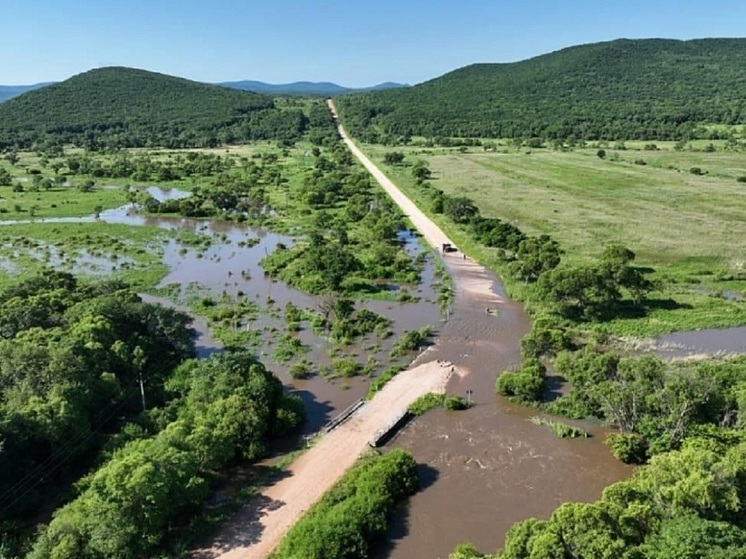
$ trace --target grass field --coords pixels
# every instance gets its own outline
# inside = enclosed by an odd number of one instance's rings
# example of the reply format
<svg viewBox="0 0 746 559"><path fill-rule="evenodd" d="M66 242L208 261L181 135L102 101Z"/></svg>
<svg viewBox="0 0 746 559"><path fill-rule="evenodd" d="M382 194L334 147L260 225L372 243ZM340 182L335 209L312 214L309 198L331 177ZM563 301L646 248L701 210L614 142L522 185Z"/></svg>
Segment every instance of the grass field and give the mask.
<svg viewBox="0 0 746 559"><path fill-rule="evenodd" d="M423 158L433 172L432 186L452 196L466 196L475 201L483 215L508 220L530 234L548 233L558 240L565 251L564 259L573 262L588 261L598 256L608 242L621 242L636 252L638 264L655 268L654 278L660 280L667 297L672 297L680 306L678 310L656 309L643 321L620 320L610 325L618 332L657 333L684 328L723 326L746 323L746 302L723 298L723 292L737 298L746 291L746 183L737 180L746 174L746 153L719 149L714 152L684 150L676 151L669 145L659 143L660 150L629 149L637 143L628 143L625 150L606 149L606 158L597 157L598 146L569 151L518 148L498 143L494 152L475 147L469 149L406 147L362 146L396 182L427 209L426 192L415 185L407 165ZM478 246L441 215L439 221L465 248L470 245L477 258L495 268L499 267L493 251ZM382 164L385 152L400 151L406 154L405 165L393 167ZM703 174L692 174L691 168L698 166Z"/></svg>
<svg viewBox="0 0 746 559"><path fill-rule="evenodd" d="M82 192L72 187L54 187L49 190L14 192L11 186L2 186L0 190L0 220L25 220L33 218L66 217L88 216L93 215L96 209L109 209L125 205L127 201L126 193L123 188L96 188L91 192Z"/></svg>

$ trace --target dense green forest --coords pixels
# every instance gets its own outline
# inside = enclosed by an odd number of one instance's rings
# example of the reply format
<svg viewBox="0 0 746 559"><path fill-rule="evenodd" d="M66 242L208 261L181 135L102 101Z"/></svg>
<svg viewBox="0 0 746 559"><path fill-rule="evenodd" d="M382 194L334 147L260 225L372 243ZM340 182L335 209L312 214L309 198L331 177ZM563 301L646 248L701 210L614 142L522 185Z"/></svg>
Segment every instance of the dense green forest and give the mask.
<svg viewBox="0 0 746 559"><path fill-rule="evenodd" d="M301 110L289 108L279 108L271 97L197 82L132 68L108 67L89 71L48 87L23 94L0 105L0 148L25 149L35 145L72 144L89 148L152 147L213 147L221 144L266 139L295 140L304 132L307 122Z"/></svg>
<svg viewBox="0 0 746 559"><path fill-rule="evenodd" d="M0 294L0 464L0 556L14 556L24 548L31 528L68 500L74 500L56 512L48 530L43 531L34 552L38 557L123 557L147 555L199 511L218 470L238 460L253 460L265 454L268 436L288 434L303 418L303 406L299 399L285 395L281 383L248 353L228 353L193 361L194 345L189 315L144 302L125 285L117 282L84 283L67 273L48 271Z"/></svg>
<svg viewBox="0 0 746 559"><path fill-rule="evenodd" d="M622 40L577 46L516 63L471 65L410 88L339 97L337 102L341 117L354 137L367 142L395 143L416 135L434 138L441 136L533 138L573 140L622 139L678 139L710 134L699 125L717 123L733 125L746 123L746 101L741 93L746 86L746 39L704 39L687 41L647 39L643 40Z"/></svg>

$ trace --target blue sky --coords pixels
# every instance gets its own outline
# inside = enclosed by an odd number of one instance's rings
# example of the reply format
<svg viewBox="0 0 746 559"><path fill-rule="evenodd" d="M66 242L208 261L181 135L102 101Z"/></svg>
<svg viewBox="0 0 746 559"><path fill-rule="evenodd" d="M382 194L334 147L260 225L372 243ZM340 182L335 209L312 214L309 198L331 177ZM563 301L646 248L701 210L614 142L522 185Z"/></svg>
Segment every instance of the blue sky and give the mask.
<svg viewBox="0 0 746 559"><path fill-rule="evenodd" d="M516 61L572 45L613 39L659 37L684 39L706 37L742 37L746 32L746 0L630 0L614 3L601 0L223 0L0 0L3 44L0 48L0 85L21 84L61 80L95 67L116 65L137 67L207 82L252 79L275 83L303 80L332 81L355 88L385 81L418 83L471 63Z"/></svg>

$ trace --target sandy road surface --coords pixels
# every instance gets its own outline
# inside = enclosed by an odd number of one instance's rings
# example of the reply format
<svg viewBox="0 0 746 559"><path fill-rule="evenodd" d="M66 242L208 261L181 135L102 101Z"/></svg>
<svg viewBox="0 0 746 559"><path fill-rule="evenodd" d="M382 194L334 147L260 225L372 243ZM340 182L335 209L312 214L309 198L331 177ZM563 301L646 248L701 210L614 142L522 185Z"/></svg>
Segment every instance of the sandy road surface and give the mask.
<svg viewBox="0 0 746 559"><path fill-rule="evenodd" d="M264 559L273 551L287 531L311 505L315 503L354 463L375 433L384 427L418 397L428 392L444 392L451 373L463 376L468 372L464 369L432 360L400 373L348 421L324 437L290 466L287 476L264 491L244 507L224 526L211 547L193 552L191 557L202 559ZM368 159L348 137L342 127L338 125L339 133L348 147L407 216L429 244L437 250L441 249L443 243L454 243ZM499 306L503 300L491 291L492 283L484 268L459 253L446 254L444 260L454 281L458 296L465 298L477 305ZM336 119L338 113L330 100L329 107ZM427 353L417 360L422 364Z"/></svg>
<svg viewBox="0 0 746 559"><path fill-rule="evenodd" d="M440 251L444 243L455 245L436 224L431 220L405 195L398 188L350 139L339 122L337 112L332 100L327 100L328 105L337 123L338 132L345 143L351 151L395 202L427 242L435 249ZM464 253L458 252L445 254L444 261L450 273L457 291L464 295L470 295L478 300L479 304L483 303L497 305L503 300L492 292L493 280L488 277L485 268L468 258L464 259Z"/></svg>
<svg viewBox="0 0 746 559"><path fill-rule="evenodd" d="M447 381L454 368L451 364L432 361L399 374L382 389L373 400L364 405L352 418L324 437L291 465L287 476L267 489L238 512L223 528L211 547L193 552L191 557L217 559L263 559L277 546L286 532L310 506L316 502L354 463L368 445L368 441L419 396L429 392L444 392Z"/></svg>

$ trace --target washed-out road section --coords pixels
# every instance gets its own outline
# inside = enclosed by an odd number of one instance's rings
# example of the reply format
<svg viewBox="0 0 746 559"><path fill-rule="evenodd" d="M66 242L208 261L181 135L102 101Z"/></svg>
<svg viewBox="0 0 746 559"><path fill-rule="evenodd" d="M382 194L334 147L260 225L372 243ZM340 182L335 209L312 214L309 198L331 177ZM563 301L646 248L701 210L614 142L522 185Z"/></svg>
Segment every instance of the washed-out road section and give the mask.
<svg viewBox="0 0 746 559"><path fill-rule="evenodd" d="M226 523L210 547L195 551L191 557L215 559L264 559L275 549L287 531L354 463L377 432L383 429L419 397L429 392L443 393L452 374L463 375L467 372L451 364L436 360L427 361L428 351L416 361L416 365L398 375L347 421L328 434L296 460L288 469L286 477L269 487L253 499ZM351 141L342 127L338 126L340 135L348 147L394 201L431 246L438 251L444 243L454 243L394 185ZM499 304L500 298L491 291L492 283L481 266L459 255L445 260L461 297L470 295L479 299L478 304ZM329 107L336 119L336 110L330 100Z"/></svg>

